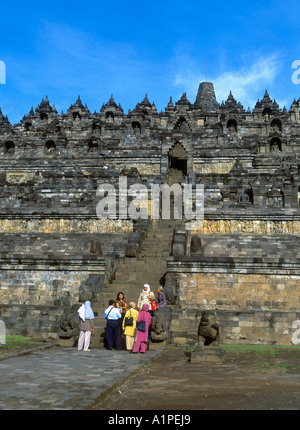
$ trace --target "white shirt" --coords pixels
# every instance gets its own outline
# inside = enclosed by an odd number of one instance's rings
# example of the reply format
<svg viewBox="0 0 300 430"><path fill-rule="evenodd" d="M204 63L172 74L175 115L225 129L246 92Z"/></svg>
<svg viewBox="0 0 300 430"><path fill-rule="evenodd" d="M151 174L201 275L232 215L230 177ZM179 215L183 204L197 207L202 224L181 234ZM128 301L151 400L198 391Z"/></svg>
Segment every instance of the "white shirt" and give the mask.
<svg viewBox="0 0 300 430"><path fill-rule="evenodd" d="M104 314L104 318L110 320L117 320L122 317L121 311L123 310L120 308L115 308L114 306L110 306L105 310Z"/></svg>

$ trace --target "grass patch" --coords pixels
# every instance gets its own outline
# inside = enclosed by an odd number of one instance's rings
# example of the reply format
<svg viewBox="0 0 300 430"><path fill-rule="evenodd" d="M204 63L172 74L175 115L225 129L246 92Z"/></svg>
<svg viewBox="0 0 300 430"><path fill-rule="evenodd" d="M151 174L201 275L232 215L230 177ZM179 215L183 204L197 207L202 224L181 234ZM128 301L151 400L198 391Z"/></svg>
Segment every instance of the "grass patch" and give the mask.
<svg viewBox="0 0 300 430"><path fill-rule="evenodd" d="M261 370L260 368L259 370L260 372L265 373L269 373L284 374L287 372L288 368L293 366L287 363L276 363L262 362L264 363L260 363Z"/></svg>
<svg viewBox="0 0 300 430"><path fill-rule="evenodd" d="M285 374L292 371L294 373L299 374L300 368L300 366L295 364L296 363L284 363L276 362L272 363L268 362L263 362L258 365L259 369L257 370L262 373L270 373L281 374Z"/></svg>
<svg viewBox="0 0 300 430"><path fill-rule="evenodd" d="M242 359L248 356L252 356L252 363L259 373L277 374L281 375L292 372L299 374L300 370L300 365L298 365L300 354L300 346L278 345L256 345L222 344L222 349L229 354L236 355L238 361L238 357Z"/></svg>
<svg viewBox="0 0 300 430"><path fill-rule="evenodd" d="M253 353L257 355L264 355L269 354L275 356L277 352L291 350L295 351L296 350L300 352L300 346L270 345L262 345L240 344L222 344L221 347L224 351L229 353L244 354Z"/></svg>
<svg viewBox="0 0 300 430"><path fill-rule="evenodd" d="M19 335L7 335L6 338L6 344L5 344L0 347L5 348L20 348L25 346L28 345L28 346L33 345L37 345L41 344L41 342L35 341L33 338Z"/></svg>
<svg viewBox="0 0 300 430"><path fill-rule="evenodd" d="M265 355L269 354L273 356L281 352L287 351L291 351L295 352L296 351L300 353L300 345L288 346L290 345L266 345L244 344L220 344L221 349L227 353L242 354L247 354L252 353L256 355ZM191 346L184 349L187 352L193 352L195 347Z"/></svg>

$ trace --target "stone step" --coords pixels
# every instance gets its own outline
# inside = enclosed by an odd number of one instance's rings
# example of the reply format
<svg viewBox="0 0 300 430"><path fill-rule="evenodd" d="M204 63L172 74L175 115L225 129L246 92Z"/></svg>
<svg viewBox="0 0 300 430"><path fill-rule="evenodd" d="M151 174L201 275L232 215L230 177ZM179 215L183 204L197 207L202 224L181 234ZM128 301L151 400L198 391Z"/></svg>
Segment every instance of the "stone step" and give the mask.
<svg viewBox="0 0 300 430"><path fill-rule="evenodd" d="M161 278L164 274L163 272L162 274L154 278L149 276L144 276L139 279L134 280L122 279L118 279L113 282L113 283L109 284L107 288L104 288L108 291L115 290L122 288L130 289L134 289L138 288L138 289L146 283L148 283L151 287L151 283L153 286L156 282L157 284Z"/></svg>
<svg viewBox="0 0 300 430"><path fill-rule="evenodd" d="M155 254L149 255L143 252L141 252L138 256L138 258L141 262L142 260L145 261L145 260L149 261L149 259L153 257L157 257L158 255L159 254ZM168 253L164 253L166 254L161 257L161 258L165 260L166 258L170 256L170 252Z"/></svg>
<svg viewBox="0 0 300 430"><path fill-rule="evenodd" d="M136 266L137 268L141 268L142 267L142 263L136 258L132 258L132 260L128 260L120 262L117 268L117 270L123 270L126 268L132 268ZM154 264L159 264L161 261L161 265L164 261L158 256L152 258L151 261Z"/></svg>
<svg viewBox="0 0 300 430"><path fill-rule="evenodd" d="M141 245L139 249L145 249L154 250L152 249L163 251L169 250L171 249L172 241L166 242L158 238L156 238L156 239L150 242L146 243L146 242Z"/></svg>
<svg viewBox="0 0 300 430"><path fill-rule="evenodd" d="M133 272L137 273L146 271L153 272L153 268L156 272L158 271L165 267L166 267L166 259L161 257L157 256L158 258L152 258L149 256L148 260L148 264L146 267L144 262L139 259L136 260L135 264L131 264L119 266L115 274L117 275L118 273L122 274L126 274L126 275ZM144 252L141 255L145 256Z"/></svg>
<svg viewBox="0 0 300 430"><path fill-rule="evenodd" d="M130 259L122 261L119 262L117 269L117 273L122 270L135 270L135 268L138 270L143 270L144 268L144 263L142 262L137 258L132 258L130 261ZM155 268L159 264L163 265L164 261L160 256L153 256L150 261L150 256L149 259L149 263L153 264Z"/></svg>
<svg viewBox="0 0 300 430"><path fill-rule="evenodd" d="M104 345L104 335L106 338L105 332L103 332L103 335L96 335L93 333L91 337L90 346L92 348L96 348L105 346Z"/></svg>
<svg viewBox="0 0 300 430"><path fill-rule="evenodd" d="M127 301L129 295L130 296L137 297L142 290L145 283L148 283L146 279L146 282L144 281L135 285L117 284L108 289L108 293L100 295L97 296L97 301L98 303L101 299L101 303L105 302L105 304L111 299L115 299L120 291L124 293L126 301ZM149 283L152 292L156 293L156 291L159 285L159 281L157 281Z"/></svg>
<svg viewBox="0 0 300 430"><path fill-rule="evenodd" d="M138 260L137 259L136 257L127 257L122 260L119 260L118 267L119 268L126 265L127 267L127 265L131 265L136 264L134 263ZM153 257L157 259L155 260L159 260L159 257Z"/></svg>
<svg viewBox="0 0 300 430"><path fill-rule="evenodd" d="M138 260L142 263L144 263L139 267L141 268L131 267L133 268L122 269L122 271L116 273L113 279L114 280L122 278L135 279L140 275L143 276L147 275L148 276L157 276L161 271L166 269L166 264L162 265L162 264L156 267L152 271L150 270L151 266L153 263L148 259L146 263L144 261L140 260Z"/></svg>
<svg viewBox="0 0 300 430"><path fill-rule="evenodd" d="M106 286L105 290L98 295L97 302L94 302L94 307L98 310L99 314L103 313L108 304L108 300L115 297L119 291L123 291L127 303L132 300L136 302L140 292L144 283L149 283L152 289L156 294L156 289L159 285L160 278L165 274L166 268L166 259L170 254L173 239L174 227L174 222L171 220L162 220L158 225L154 223L148 229L145 237L140 247L137 258L125 258L119 262L115 275L110 284ZM101 324L105 324L104 320Z"/></svg>
<svg viewBox="0 0 300 430"><path fill-rule="evenodd" d="M109 285L109 286L106 291L122 291L122 289L125 289L129 291L133 290L140 290L143 286L145 283L150 285L151 288L157 288L159 284L161 277L165 274L162 274L156 278L144 277L139 280L135 280L131 282L125 281L119 281Z"/></svg>
<svg viewBox="0 0 300 430"><path fill-rule="evenodd" d="M131 288L139 287L144 284L147 283L151 285L152 284L159 283L159 282L161 278L164 274L164 272L160 272L157 276L144 275L144 277L141 273L139 276L134 279L122 278L118 278L111 282L107 288L110 290L113 288L113 289L124 288L128 288L133 287Z"/></svg>
<svg viewBox="0 0 300 430"><path fill-rule="evenodd" d="M91 348L102 348L104 345L104 339L92 336L91 338L90 345Z"/></svg>
<svg viewBox="0 0 300 430"><path fill-rule="evenodd" d="M161 267L161 269L154 272L152 270L152 272L147 270L135 272L132 271L131 273L127 272L128 273L117 274L110 284L112 285L122 283L132 284L133 283L137 283L141 282L144 278L150 279L154 281L164 274L166 270L166 266L164 266L165 268Z"/></svg>
<svg viewBox="0 0 300 430"><path fill-rule="evenodd" d="M139 258L139 259L135 265L129 265L121 267L115 274L114 279L116 279L121 276L121 277L128 276L136 276L132 274L144 274L145 272L152 273L156 274L166 269L166 262L162 259L159 261L153 260L149 257L146 265L145 261L140 259L140 257L146 257L145 254L141 254Z"/></svg>
<svg viewBox="0 0 300 430"><path fill-rule="evenodd" d="M138 295L141 290L143 289L143 285L146 283L150 285L151 290L155 293L157 289L160 284L159 279L153 281L146 278L141 282L140 282L133 284L129 284L121 283L112 285L109 289L110 298L116 298L117 294L121 291L125 294L125 299L129 295ZM96 299L98 300L99 295Z"/></svg>
<svg viewBox="0 0 300 430"><path fill-rule="evenodd" d="M102 302L101 299L97 299L97 305L95 301L93 304L93 309L97 310L98 308L98 314L103 316L104 310L109 307L109 303L108 303L110 299L115 299L117 295L117 293L115 294L111 294L105 301L105 298ZM124 294L127 304L131 302L135 302L137 304L138 299L141 289L137 292L132 293L134 294L128 294L125 290L120 290L125 293Z"/></svg>
<svg viewBox="0 0 300 430"><path fill-rule="evenodd" d="M152 248L158 249L157 248L159 242L160 247L159 248L159 249L164 250L169 249L172 243L172 240L171 240L167 242L162 240L158 238L154 238L150 240L143 242L142 246L141 244L141 249Z"/></svg>
<svg viewBox="0 0 300 430"><path fill-rule="evenodd" d="M136 304L144 283L148 283L155 294L157 288L160 284L160 280L166 271L166 259L170 254L173 239L174 223L170 220L163 220L158 227L156 224L148 228L146 235L140 247L138 254L136 258L125 258L119 261L116 272L112 280L98 296L96 301L93 304L93 311L98 314L95 322L97 327L95 330L94 343L102 343L101 334L105 333L106 321L103 317L104 310L108 307L108 301L117 297L118 292L122 291L127 302L134 301Z"/></svg>
<svg viewBox="0 0 300 430"><path fill-rule="evenodd" d="M151 264L153 265L153 262L151 261L153 257L160 257L161 261L165 261L170 255L170 252L166 252L162 255L158 254L160 253L154 254L154 253L150 255L147 252L141 251L139 255L138 256L138 261L145 261L146 258L149 267ZM154 266L152 266L152 267L156 267Z"/></svg>
<svg viewBox="0 0 300 430"><path fill-rule="evenodd" d="M204 346L203 348L199 349L197 349L193 352L191 352L191 363L201 363L206 362L219 363L223 363L223 362L225 358L225 353L220 347L216 347Z"/></svg>
<svg viewBox="0 0 300 430"><path fill-rule="evenodd" d="M126 265L119 267L119 268L115 274L116 276L114 277L121 275L128 275L132 273L139 273L147 271L153 273L153 269L155 272L159 272L161 270L166 267L166 261L162 258L158 261L153 259L149 257L148 262L148 266L146 265L145 267L145 262L138 259L135 263L135 264L130 265ZM140 255L145 255L144 253Z"/></svg>
<svg viewBox="0 0 300 430"><path fill-rule="evenodd" d="M163 270L165 270L167 266L165 262L165 264L161 264L154 266L155 262L154 262L149 258L146 264L143 260L139 260L139 263L141 263L138 268L137 266L124 268L120 271L115 274L114 279L122 278L127 277L131 277L131 279L137 275L143 275L145 274L149 275L153 274L154 276L158 274ZM153 267L153 270L150 270L151 267Z"/></svg>
<svg viewBox="0 0 300 430"><path fill-rule="evenodd" d="M108 303L110 299L116 299L118 292L123 292L126 302L128 303L131 301L137 302L140 293L143 287L143 282L137 286L133 287L128 287L125 285L118 285L117 288L110 288L108 292L104 293L100 293L95 300L92 305L93 311L98 313L99 316L103 310L104 313L104 309L108 307ZM150 284L151 289L154 293L157 298L157 292L156 292L158 285L159 287L159 282Z"/></svg>
<svg viewBox="0 0 300 430"><path fill-rule="evenodd" d="M148 238L146 237L151 237L154 235L156 235L156 237L162 236L163 237L168 237L174 233L175 223L175 222L171 220L167 220L167 223L161 228L153 228L148 230L147 232L144 240ZM170 210L170 215L172 214L172 210Z"/></svg>
<svg viewBox="0 0 300 430"><path fill-rule="evenodd" d="M155 234L165 235L169 235L173 233L174 228L175 224L174 225L174 220L164 220L160 221L164 224L155 227L151 227L147 230L146 234L146 238L152 234L157 233Z"/></svg>
<svg viewBox="0 0 300 430"><path fill-rule="evenodd" d="M149 257L147 262L145 265L145 262L140 259L138 261L139 264L132 266L123 267L115 273L114 279L117 279L119 277L123 277L136 276L132 274L145 274L145 273L149 274L153 273L155 275L166 268L166 263L162 258L160 262L154 261ZM146 256L143 254L141 254L141 256Z"/></svg>
<svg viewBox="0 0 300 430"><path fill-rule="evenodd" d="M143 288L145 282L137 285L133 287L122 284L118 285L113 288L109 288L107 293L102 293L98 294L97 299L93 302L93 306L97 306L98 307L100 303L102 306L108 306L108 301L111 299L116 299L117 295L120 291L123 292L126 301L131 300L136 301L139 295ZM156 290L159 285L159 282L150 284L151 289L156 296L157 294Z"/></svg>
<svg viewBox="0 0 300 430"><path fill-rule="evenodd" d="M162 228L155 228L147 231L146 239L149 237L168 237L173 234L174 226L168 225L166 225Z"/></svg>
<svg viewBox="0 0 300 430"><path fill-rule="evenodd" d="M154 249L144 248L142 249L141 249L137 256L137 258L138 260L141 255L146 256L148 256L149 259L154 258L160 258L161 260L165 260L171 253L171 249L162 250Z"/></svg>
<svg viewBox="0 0 300 430"><path fill-rule="evenodd" d="M94 330L93 335L96 336L100 337L103 332L105 331L106 325L106 319L102 318L104 322L103 325L95 326Z"/></svg>
<svg viewBox="0 0 300 430"><path fill-rule="evenodd" d="M140 282L128 284L123 283L111 285L107 288L106 287L104 292L99 293L95 301L95 302L100 300L102 301L107 299L108 300L111 298L115 299L117 295L121 290L124 294L126 293L131 294L138 295L142 289L144 284L148 282L144 282ZM153 287L149 284L152 289L154 289L156 284L152 283Z"/></svg>
<svg viewBox="0 0 300 430"><path fill-rule="evenodd" d="M144 245L139 249L138 256L141 252L149 254L149 256L154 255L161 256L163 257L166 253L170 254L171 250L171 243L170 245L162 246L158 249L157 244L156 242L156 245Z"/></svg>
<svg viewBox="0 0 300 430"><path fill-rule="evenodd" d="M144 242L149 241L147 240L155 239L159 238L169 240L173 237L173 230L172 232L166 231L165 230L161 232L159 232L154 230L151 232L149 232L144 240Z"/></svg>
<svg viewBox="0 0 300 430"><path fill-rule="evenodd" d="M157 237L159 238L155 237L157 238L151 238L147 241L144 241L141 245L141 247L146 247L144 246L151 247L157 247L157 243L158 244L163 247L166 247L171 245L172 243L172 239L167 240Z"/></svg>
<svg viewBox="0 0 300 430"><path fill-rule="evenodd" d="M164 265L154 271L145 270L137 271L138 272L133 271L125 272L120 274L116 274L116 275L107 286L112 285L123 284L121 283L130 285L139 284L145 280L146 279L150 280L154 282L158 280L165 274L166 270L166 265ZM144 264L148 264L146 259Z"/></svg>
<svg viewBox="0 0 300 430"><path fill-rule="evenodd" d="M160 257L161 255L162 259L166 254L168 257L171 251L171 250L169 247L165 249L157 249L157 246L155 249L154 247L150 249L149 247L142 247L138 255L142 254L146 254L150 256L149 257L153 256Z"/></svg>
<svg viewBox="0 0 300 430"><path fill-rule="evenodd" d="M161 241L157 240L155 240L157 241L150 244L144 244L139 248L139 252L141 250L149 252L150 255L152 251L163 253L167 251L168 252L170 252L171 248L171 243L167 244L161 243Z"/></svg>

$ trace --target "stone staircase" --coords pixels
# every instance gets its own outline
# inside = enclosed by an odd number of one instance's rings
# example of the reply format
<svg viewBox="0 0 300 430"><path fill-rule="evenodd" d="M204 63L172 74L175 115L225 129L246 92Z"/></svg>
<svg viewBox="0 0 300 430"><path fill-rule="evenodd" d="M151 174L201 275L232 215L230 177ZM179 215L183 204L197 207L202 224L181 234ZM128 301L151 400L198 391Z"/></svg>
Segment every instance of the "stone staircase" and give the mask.
<svg viewBox="0 0 300 430"><path fill-rule="evenodd" d="M119 292L123 292L127 304L132 301L136 303L145 283L149 284L156 297L157 297L157 289L160 284L160 281L166 272L167 267L166 262L166 258L170 255L172 244L175 225L176 220L172 219L173 211L173 204L171 199L171 220L155 220L149 221L149 225L144 239L138 252L137 257L126 257L118 263L117 269L113 279L98 296L92 305L95 316L95 331L91 339L91 346L96 347L103 346L106 333L106 321L103 317L104 311L107 307L110 299L116 299ZM182 172L176 171L169 175L169 185L182 179Z"/></svg>
<svg viewBox="0 0 300 430"><path fill-rule="evenodd" d="M91 346L102 346L105 335L106 320L103 317L104 310L108 307L108 301L111 299L116 299L118 292L123 292L125 299L128 303L132 301L136 303L145 283L149 284L152 291L156 294L157 287L160 285L160 280L164 275L166 271L166 258L170 255L173 237L174 224L172 220L162 220L158 226L152 223L149 227L138 254L136 258L125 258L119 262L114 278L104 289L93 303L93 310L95 314L95 331L92 337Z"/></svg>

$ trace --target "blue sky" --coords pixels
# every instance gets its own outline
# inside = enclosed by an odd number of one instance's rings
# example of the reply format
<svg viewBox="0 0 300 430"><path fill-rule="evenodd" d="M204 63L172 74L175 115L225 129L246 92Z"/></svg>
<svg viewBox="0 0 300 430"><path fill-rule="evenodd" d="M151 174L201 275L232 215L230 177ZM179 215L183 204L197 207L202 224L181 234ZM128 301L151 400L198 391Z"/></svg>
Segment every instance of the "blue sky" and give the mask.
<svg viewBox="0 0 300 430"><path fill-rule="evenodd" d="M149 100L155 103L159 111L165 109L171 95L175 103L185 91L189 100L194 103L199 83L206 80L206 62L207 66L207 80L214 83L218 103L226 100L231 90L235 98L247 108L253 109L257 99L262 99L266 88L272 99L276 99L280 106L289 108L294 98L300 98L300 85L292 84L292 63L300 58L300 46L299 27L300 5L294 1L216 1L166 0L142 2L134 0L97 1L89 0L84 2L63 0L36 1L0 0L0 60L6 65L6 84L0 84L0 107L12 123L18 122L47 95L59 113L68 109L80 95L83 102L87 104L91 112L99 111L103 103L107 103L112 93L116 102L120 103L126 113L142 100L147 92Z"/></svg>

